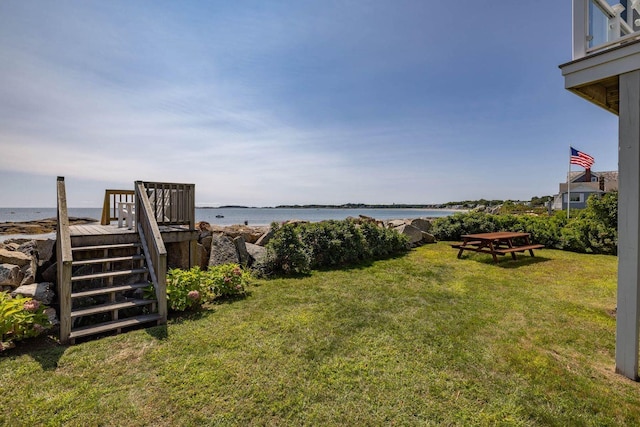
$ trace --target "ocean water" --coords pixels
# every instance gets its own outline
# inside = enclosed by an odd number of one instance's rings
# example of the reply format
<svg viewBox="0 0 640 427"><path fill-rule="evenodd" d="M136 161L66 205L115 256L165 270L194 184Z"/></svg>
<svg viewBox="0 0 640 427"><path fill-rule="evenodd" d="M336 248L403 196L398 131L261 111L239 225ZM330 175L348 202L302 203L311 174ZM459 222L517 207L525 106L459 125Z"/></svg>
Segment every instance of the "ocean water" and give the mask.
<svg viewBox="0 0 640 427"><path fill-rule="evenodd" d="M332 219L337 220L364 215L381 220L426 217L440 217L450 215L457 211L451 210L429 209L360 209L301 208L297 209L281 208L196 208L196 221L206 221L213 225L223 225L244 224L245 222L249 225L268 225L273 222L281 222L294 219L304 220L314 222ZM0 208L0 222L17 222L37 220L56 217L56 208ZM99 222L102 208L69 208L69 217L77 217L92 218Z"/></svg>

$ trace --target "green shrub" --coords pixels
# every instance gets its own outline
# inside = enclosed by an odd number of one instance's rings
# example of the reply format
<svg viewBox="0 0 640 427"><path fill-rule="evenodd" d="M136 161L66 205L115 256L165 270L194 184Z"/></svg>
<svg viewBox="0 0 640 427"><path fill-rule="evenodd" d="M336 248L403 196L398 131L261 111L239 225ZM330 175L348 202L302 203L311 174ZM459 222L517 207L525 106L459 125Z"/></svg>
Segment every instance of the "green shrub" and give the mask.
<svg viewBox="0 0 640 427"><path fill-rule="evenodd" d="M212 298L202 279L202 272L199 267L194 267L188 270L176 269L170 269L167 274L167 298L169 308L174 311L182 311L199 308L205 302Z"/></svg>
<svg viewBox="0 0 640 427"><path fill-rule="evenodd" d="M169 308L174 311L182 311L200 308L203 304L212 302L215 298L245 295L251 279L250 273L243 271L239 265L232 263L211 267L203 272L199 267L194 267L188 270L176 269L169 269L167 276L167 296Z"/></svg>
<svg viewBox="0 0 640 427"><path fill-rule="evenodd" d="M266 246L265 267L267 273L300 274L307 274L311 269L311 249L303 243L301 239L295 224L288 224L280 225L274 222L271 226L274 232L274 236Z"/></svg>
<svg viewBox="0 0 640 427"><path fill-rule="evenodd" d="M250 282L250 274L243 271L239 265L235 264L226 264L213 267L202 273L204 283L208 290L217 297L228 297L244 295L247 287Z"/></svg>
<svg viewBox="0 0 640 427"><path fill-rule="evenodd" d="M6 292L0 292L0 351L14 346L12 342L39 335L51 326L47 316L44 312L46 306L31 298L27 298L20 296L13 298Z"/></svg>
<svg viewBox="0 0 640 427"><path fill-rule="evenodd" d="M408 248L408 238L393 230L382 228L373 223L360 223L349 219L341 221L331 220L314 223L290 224L280 225L273 223L274 236L267 246L267 255L264 267L265 273L300 274L308 273L312 268L322 268L351 265L368 260L379 258L403 251Z"/></svg>

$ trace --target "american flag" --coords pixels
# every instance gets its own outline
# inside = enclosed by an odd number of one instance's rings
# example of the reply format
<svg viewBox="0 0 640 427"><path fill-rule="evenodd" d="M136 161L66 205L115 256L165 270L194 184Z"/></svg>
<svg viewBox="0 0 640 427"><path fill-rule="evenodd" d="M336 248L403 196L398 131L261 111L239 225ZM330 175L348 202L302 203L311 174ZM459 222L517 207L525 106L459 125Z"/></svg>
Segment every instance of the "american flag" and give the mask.
<svg viewBox="0 0 640 427"><path fill-rule="evenodd" d="M570 146L571 152L570 163L578 165L586 169L590 169L594 162L594 158L591 156L583 152L577 150Z"/></svg>

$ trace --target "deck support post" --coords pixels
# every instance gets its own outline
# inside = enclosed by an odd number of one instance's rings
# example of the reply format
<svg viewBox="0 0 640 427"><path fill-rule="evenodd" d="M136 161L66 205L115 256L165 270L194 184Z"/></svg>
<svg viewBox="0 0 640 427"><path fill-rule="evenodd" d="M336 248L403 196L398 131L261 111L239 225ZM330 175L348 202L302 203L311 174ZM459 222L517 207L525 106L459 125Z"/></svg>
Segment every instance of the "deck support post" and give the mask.
<svg viewBox="0 0 640 427"><path fill-rule="evenodd" d="M638 380L638 367L640 304L640 69L620 75L619 80L620 105L619 112L619 201L618 224L618 275L616 327L616 372L634 380Z"/></svg>

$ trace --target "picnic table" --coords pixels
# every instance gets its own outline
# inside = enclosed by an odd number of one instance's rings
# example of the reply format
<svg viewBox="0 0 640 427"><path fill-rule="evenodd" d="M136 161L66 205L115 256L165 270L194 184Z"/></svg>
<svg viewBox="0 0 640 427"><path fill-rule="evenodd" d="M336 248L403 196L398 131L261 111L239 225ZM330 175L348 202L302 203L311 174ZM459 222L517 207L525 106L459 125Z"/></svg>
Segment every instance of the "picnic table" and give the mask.
<svg viewBox="0 0 640 427"><path fill-rule="evenodd" d="M462 238L463 242L450 245L454 248L459 249L457 258L460 258L465 250L477 252L487 253L492 255L494 262L498 262L497 255L502 255L511 254L512 259L516 260L516 252L523 253L528 250L531 256L534 256L533 250L536 249L544 248L544 245L538 244L531 244L530 239L530 233L502 231L500 232L482 233L463 235Z"/></svg>

